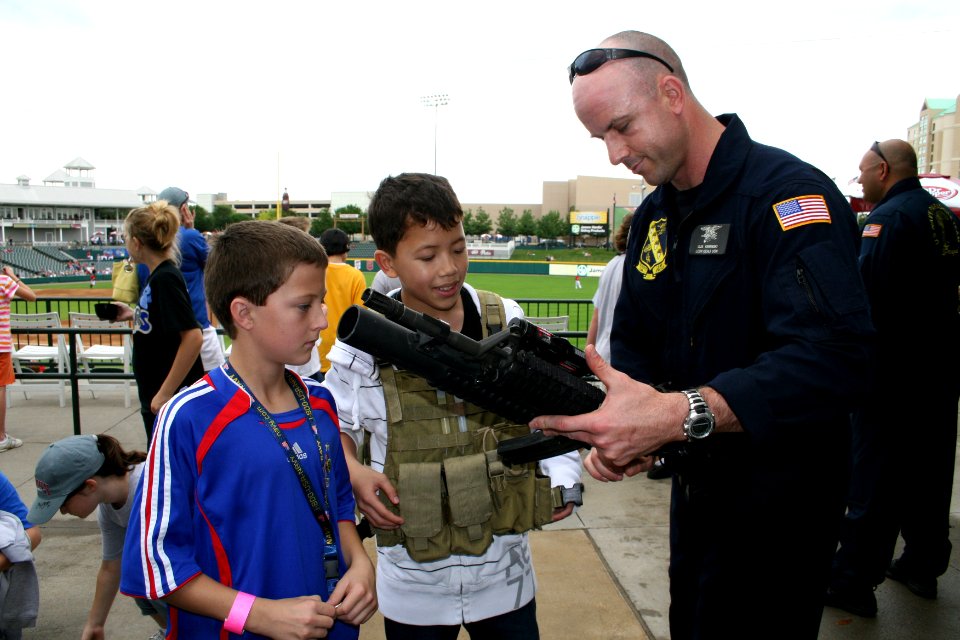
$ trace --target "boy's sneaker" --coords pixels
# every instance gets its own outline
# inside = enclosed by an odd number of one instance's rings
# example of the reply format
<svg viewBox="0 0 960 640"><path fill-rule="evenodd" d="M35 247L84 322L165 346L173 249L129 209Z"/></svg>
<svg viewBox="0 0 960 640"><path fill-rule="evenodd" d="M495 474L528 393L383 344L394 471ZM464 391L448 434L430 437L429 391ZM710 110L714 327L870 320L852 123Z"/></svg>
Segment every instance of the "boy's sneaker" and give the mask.
<svg viewBox="0 0 960 640"><path fill-rule="evenodd" d="M160 629L159 629L147 640L164 640L165 636L165 634L164 630Z"/></svg>
<svg viewBox="0 0 960 640"><path fill-rule="evenodd" d="M20 447L23 443L21 439L16 438L9 434L2 440L0 440L0 452Z"/></svg>
<svg viewBox="0 0 960 640"><path fill-rule="evenodd" d="M828 606L840 609L861 617L870 618L876 618L878 609L873 587L854 587L846 583L833 585L827 590L824 603Z"/></svg>
<svg viewBox="0 0 960 640"><path fill-rule="evenodd" d="M937 599L937 578L925 578L913 575L911 575L908 567L898 559L893 561L886 571L886 576L905 585L911 592L920 597L927 599L933 600Z"/></svg>

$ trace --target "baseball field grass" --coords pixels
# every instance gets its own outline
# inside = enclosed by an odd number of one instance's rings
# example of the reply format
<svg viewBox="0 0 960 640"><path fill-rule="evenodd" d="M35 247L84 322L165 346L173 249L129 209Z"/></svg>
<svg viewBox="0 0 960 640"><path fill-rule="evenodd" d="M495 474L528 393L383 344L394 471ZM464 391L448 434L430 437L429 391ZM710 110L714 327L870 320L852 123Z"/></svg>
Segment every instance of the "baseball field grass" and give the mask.
<svg viewBox="0 0 960 640"><path fill-rule="evenodd" d="M583 287L576 290L574 278L569 276L555 276L520 274L468 274L466 281L477 288L493 291L505 297L516 299L544 299L591 300L596 291L598 279L589 277L581 279ZM31 284L30 286L42 297L48 296L109 297L111 292L111 281L107 279L98 281L97 287L89 288L89 282ZM374 272L364 272L368 285L373 281Z"/></svg>

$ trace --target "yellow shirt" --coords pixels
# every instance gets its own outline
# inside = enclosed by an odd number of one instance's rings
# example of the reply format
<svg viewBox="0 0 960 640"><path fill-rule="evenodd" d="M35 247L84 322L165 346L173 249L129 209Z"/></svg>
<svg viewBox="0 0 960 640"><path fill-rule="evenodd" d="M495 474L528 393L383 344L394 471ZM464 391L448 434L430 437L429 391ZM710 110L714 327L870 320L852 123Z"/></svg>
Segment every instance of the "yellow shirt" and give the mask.
<svg viewBox="0 0 960 640"><path fill-rule="evenodd" d="M327 307L327 313L328 327L321 332L321 343L318 348L321 360L321 370L324 374L330 369L330 363L327 356L336 339L337 326L342 315L352 304L362 304L361 297L367 286L363 273L350 264L330 262L326 271L326 290L325 303Z"/></svg>

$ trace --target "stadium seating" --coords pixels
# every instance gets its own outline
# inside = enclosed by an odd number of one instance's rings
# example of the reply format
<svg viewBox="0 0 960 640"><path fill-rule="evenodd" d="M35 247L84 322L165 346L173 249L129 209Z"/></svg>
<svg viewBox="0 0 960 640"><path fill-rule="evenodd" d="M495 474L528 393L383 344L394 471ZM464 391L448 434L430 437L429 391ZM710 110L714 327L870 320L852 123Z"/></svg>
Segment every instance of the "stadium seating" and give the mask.
<svg viewBox="0 0 960 640"><path fill-rule="evenodd" d="M351 243L349 251L347 255L347 260L362 259L372 259L377 246L372 242L357 242L355 243Z"/></svg>

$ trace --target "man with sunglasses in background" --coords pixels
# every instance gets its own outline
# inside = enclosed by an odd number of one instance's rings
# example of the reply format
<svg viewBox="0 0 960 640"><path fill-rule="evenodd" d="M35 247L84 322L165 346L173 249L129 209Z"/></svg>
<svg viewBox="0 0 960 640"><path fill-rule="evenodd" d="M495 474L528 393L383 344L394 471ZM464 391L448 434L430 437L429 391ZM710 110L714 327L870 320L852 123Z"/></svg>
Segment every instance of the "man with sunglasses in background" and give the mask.
<svg viewBox="0 0 960 640"><path fill-rule="evenodd" d="M949 516L955 464L958 401L960 397L958 288L960 284L960 222L952 212L920 185L915 151L907 141L895 139L874 143L861 159L859 179L866 202L876 203L865 223L861 238L860 267L878 336L874 383L867 402L855 412L853 422L853 471L848 507L826 603L863 617L876 617L878 608L874 590L887 576L904 584L913 593L928 600L937 598L937 578L946 571L950 559ZM904 380L920 379L923 394L904 393ZM903 554L891 564L899 534L904 540ZM904 459L919 460L904 473Z"/></svg>
<svg viewBox="0 0 960 640"><path fill-rule="evenodd" d="M530 423L550 435L567 435L593 445L584 464L595 479L613 482L649 469L657 452L674 468L670 536L670 630L673 640L726 637L816 638L845 502L850 437L849 412L867 389L872 335L867 299L857 270L858 226L848 203L828 176L786 152L753 142L735 113L713 117L694 97L679 57L665 42L649 34L627 31L576 57L570 68L574 109L589 133L605 143L610 160L659 187L637 209L631 225L621 290L613 318L610 366L588 347L588 361L608 391L599 410L576 417L540 416Z"/></svg>

